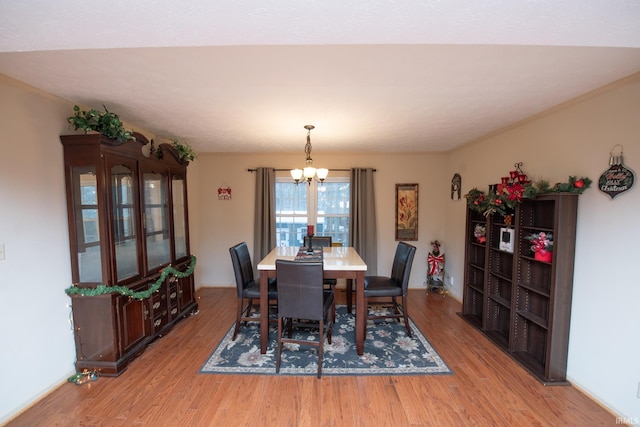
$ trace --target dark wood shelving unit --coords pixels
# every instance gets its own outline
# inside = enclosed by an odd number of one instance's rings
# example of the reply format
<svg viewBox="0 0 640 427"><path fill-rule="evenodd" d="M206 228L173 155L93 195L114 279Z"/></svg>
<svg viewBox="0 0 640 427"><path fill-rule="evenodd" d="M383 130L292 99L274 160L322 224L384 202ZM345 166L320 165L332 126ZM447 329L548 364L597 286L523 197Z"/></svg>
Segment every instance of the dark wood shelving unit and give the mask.
<svg viewBox="0 0 640 427"><path fill-rule="evenodd" d="M467 220L465 237L466 241L465 250L465 268L463 306L464 317L475 326L480 327L484 321L483 317L486 310L483 306L486 304L485 297L486 270L487 260L486 242L482 243L478 242L474 236L474 231L477 224L486 228L487 224L487 218L477 212L469 210Z"/></svg>
<svg viewBox="0 0 640 427"><path fill-rule="evenodd" d="M479 329L499 347L509 354L533 375L546 385L569 384L566 380L566 372L572 291L578 194L570 193L549 193L533 199L525 199L516 209L512 216L513 222L506 221L502 215L494 214L486 218L469 208L467 213L465 263L462 316ZM553 234L554 249L551 262L538 261L533 256L526 236L544 231ZM514 237L513 253L499 249L502 229L512 229ZM472 235L477 223L486 227L487 242L480 246ZM483 266L477 263L483 256L485 260Z"/></svg>

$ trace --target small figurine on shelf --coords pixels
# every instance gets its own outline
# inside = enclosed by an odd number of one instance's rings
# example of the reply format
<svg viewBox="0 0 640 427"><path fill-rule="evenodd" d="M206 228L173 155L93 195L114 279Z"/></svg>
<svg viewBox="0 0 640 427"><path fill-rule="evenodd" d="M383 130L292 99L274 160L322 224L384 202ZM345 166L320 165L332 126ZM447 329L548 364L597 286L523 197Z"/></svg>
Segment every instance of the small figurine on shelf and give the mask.
<svg viewBox="0 0 640 427"><path fill-rule="evenodd" d="M427 287L428 291L436 291L442 295L446 295L447 291L444 281L444 266L445 258L444 254L440 252L441 243L437 240L431 242L432 247L432 251L428 253L427 262L428 266L427 275Z"/></svg>
<svg viewBox="0 0 640 427"><path fill-rule="evenodd" d="M474 238L475 236L477 242L483 245L486 241L486 227L480 224L476 224L474 230Z"/></svg>

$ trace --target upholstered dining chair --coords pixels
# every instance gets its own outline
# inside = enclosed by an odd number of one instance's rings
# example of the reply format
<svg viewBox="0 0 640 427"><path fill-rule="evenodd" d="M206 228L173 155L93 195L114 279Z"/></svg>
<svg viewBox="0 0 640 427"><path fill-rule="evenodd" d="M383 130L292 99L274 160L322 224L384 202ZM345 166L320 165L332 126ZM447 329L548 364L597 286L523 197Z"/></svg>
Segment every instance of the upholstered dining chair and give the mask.
<svg viewBox="0 0 640 427"><path fill-rule="evenodd" d="M254 280L254 273L251 259L246 242L242 242L233 246L229 250L234 270L237 292L237 311L236 322L232 339L235 341L241 322L253 321L258 322L259 317L250 317L253 306L253 300L260 300L260 286L259 281ZM276 279L269 279L268 292L268 297L270 302L277 301L278 297L277 294ZM247 305L243 304L247 299Z"/></svg>
<svg viewBox="0 0 640 427"><path fill-rule="evenodd" d="M321 247L333 247L332 240L332 236L312 236L312 244L314 248ZM324 279L325 287L331 287L335 288L337 284L337 279ZM309 236L304 235L304 247L308 247L308 240Z"/></svg>
<svg viewBox="0 0 640 427"><path fill-rule="evenodd" d="M415 253L416 247L400 241L397 246L391 272L391 276L364 276L364 294L367 310L371 303L370 299L389 298L393 310L391 314L387 314L371 315L367 312L367 320L374 320L384 318L403 318L409 338L413 336L409 325L407 309L407 297L408 283ZM402 297L402 303L398 305L397 297Z"/></svg>
<svg viewBox="0 0 640 427"><path fill-rule="evenodd" d="M330 236L314 236L313 235L312 240L313 247L331 247L332 245L332 237ZM304 247L308 247L308 242L309 236L305 235L304 238Z"/></svg>
<svg viewBox="0 0 640 427"><path fill-rule="evenodd" d="M331 343L331 334L333 322L335 318L335 300L334 291L323 289L323 262L307 262L283 260L276 260L276 273L278 297L278 323L277 346L276 373L280 372L283 344L288 343L314 346L318 348L318 361L317 378L321 378L322 371L324 339ZM293 327L313 327L319 328L319 341L311 341L306 338L302 339L296 339L292 337ZM286 327L288 332L286 338L283 332ZM312 321L303 323L300 321Z"/></svg>

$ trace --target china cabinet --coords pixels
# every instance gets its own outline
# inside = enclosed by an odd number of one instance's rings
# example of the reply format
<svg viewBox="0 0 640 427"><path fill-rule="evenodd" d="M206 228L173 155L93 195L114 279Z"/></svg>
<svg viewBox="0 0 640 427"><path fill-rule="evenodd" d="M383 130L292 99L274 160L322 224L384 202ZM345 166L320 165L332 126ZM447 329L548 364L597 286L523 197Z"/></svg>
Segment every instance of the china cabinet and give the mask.
<svg viewBox="0 0 640 427"><path fill-rule="evenodd" d="M193 275L186 273L195 261L189 251L189 238L187 196L187 161L181 160L172 145L162 143L156 148L143 135L136 133L134 141L122 143L97 134L61 136L64 154L72 278L74 286L95 291L84 294L71 294L76 351L76 370L97 370L103 375L119 375L136 356L154 339L168 332L175 323L187 315L197 311ZM131 292L98 292L102 286L121 289ZM161 272L167 266L181 273L181 277ZM131 297L131 293L145 294L149 297Z"/></svg>
<svg viewBox="0 0 640 427"><path fill-rule="evenodd" d="M467 211L465 254L465 268L462 316L479 329L499 347L509 354L533 375L546 385L567 384L566 373L572 294L578 194L572 193L548 193L532 199L524 199L510 216L495 214L485 217L471 209ZM551 261L540 261L532 251L528 236L542 232L552 236L553 246ZM486 239L480 243L473 233L477 226L484 227L486 231Z"/></svg>

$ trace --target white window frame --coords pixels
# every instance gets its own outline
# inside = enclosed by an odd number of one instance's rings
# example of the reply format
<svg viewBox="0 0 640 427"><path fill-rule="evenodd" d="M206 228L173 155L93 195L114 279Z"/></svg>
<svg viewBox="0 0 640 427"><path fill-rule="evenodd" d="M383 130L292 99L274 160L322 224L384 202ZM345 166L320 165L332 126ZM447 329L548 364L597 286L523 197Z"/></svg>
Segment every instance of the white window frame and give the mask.
<svg viewBox="0 0 640 427"><path fill-rule="evenodd" d="M318 188L324 184L314 179L313 179L310 184L305 181L300 182L298 185L304 185L308 186L307 197L307 225L313 225L317 228L317 223L318 217L317 213L318 205ZM342 171L336 171L332 170L324 182L339 182L350 181L350 174L348 170ZM294 183L292 178L289 171L276 171L276 182ZM322 215L326 217L334 217L337 215Z"/></svg>

